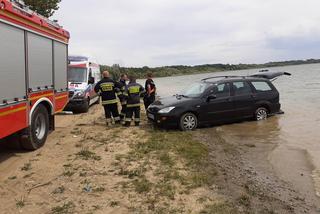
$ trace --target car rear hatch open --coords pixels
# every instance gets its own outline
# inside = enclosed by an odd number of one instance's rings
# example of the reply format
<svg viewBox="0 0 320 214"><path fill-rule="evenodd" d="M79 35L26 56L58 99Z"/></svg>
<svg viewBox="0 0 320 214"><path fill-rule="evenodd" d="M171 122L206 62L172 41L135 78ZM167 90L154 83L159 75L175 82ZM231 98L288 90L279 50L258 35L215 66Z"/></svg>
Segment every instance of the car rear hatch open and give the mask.
<svg viewBox="0 0 320 214"><path fill-rule="evenodd" d="M254 77L263 78L271 80L274 80L281 76L285 75L290 76L291 76L291 74L287 72L276 71L263 70L259 71L259 72L252 75L250 75L250 77Z"/></svg>

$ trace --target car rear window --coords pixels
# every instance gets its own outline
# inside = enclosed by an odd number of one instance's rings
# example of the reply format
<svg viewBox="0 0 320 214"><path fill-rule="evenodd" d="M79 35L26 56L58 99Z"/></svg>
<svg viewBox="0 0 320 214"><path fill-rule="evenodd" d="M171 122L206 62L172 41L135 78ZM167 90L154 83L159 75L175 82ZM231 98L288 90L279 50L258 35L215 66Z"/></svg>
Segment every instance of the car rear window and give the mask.
<svg viewBox="0 0 320 214"><path fill-rule="evenodd" d="M268 83L263 81L259 81L255 82L251 82L257 92L261 92L272 91L272 89Z"/></svg>

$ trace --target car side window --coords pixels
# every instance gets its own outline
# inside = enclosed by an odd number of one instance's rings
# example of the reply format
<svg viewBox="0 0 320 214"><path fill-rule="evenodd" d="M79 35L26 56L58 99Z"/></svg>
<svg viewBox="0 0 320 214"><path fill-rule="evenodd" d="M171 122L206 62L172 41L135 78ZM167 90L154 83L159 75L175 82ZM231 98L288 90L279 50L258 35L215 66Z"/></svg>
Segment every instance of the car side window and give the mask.
<svg viewBox="0 0 320 214"><path fill-rule="evenodd" d="M214 95L218 98L225 97L229 97L230 95L230 88L229 83L221 83L223 84L218 84L214 91Z"/></svg>
<svg viewBox="0 0 320 214"><path fill-rule="evenodd" d="M233 82L233 86L234 94L235 96L240 95L247 95L252 93L252 90L250 86L247 82L243 81L239 81L241 82Z"/></svg>
<svg viewBox="0 0 320 214"><path fill-rule="evenodd" d="M258 93L261 92L273 91L272 90L272 89L268 83L263 81L255 81L251 82L255 89Z"/></svg>

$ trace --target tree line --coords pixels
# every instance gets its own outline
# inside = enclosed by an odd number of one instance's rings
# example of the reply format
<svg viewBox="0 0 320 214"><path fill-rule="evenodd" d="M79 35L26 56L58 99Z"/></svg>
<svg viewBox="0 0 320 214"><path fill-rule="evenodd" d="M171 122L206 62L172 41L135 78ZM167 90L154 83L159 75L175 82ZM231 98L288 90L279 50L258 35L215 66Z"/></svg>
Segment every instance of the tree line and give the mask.
<svg viewBox="0 0 320 214"><path fill-rule="evenodd" d="M179 65L172 66L154 67L146 67L148 66L140 67L120 67L117 63L112 66L104 65L100 65L101 71L108 70L111 74L114 79L119 79L120 75L123 74L133 75L138 78L145 78L148 72L152 72L154 77L164 77L169 76L184 75L202 73L206 73L222 71L228 71L248 69L257 69L275 67L281 66L298 65L307 64L320 63L320 59L309 59L305 60L295 60L276 62L270 62L262 64L208 64L191 66Z"/></svg>

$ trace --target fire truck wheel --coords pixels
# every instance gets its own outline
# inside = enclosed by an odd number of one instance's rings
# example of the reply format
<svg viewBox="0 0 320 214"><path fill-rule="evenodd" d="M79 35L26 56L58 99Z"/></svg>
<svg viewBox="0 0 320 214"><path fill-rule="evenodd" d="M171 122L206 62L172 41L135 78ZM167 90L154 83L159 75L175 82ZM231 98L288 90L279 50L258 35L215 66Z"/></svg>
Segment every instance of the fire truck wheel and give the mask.
<svg viewBox="0 0 320 214"><path fill-rule="evenodd" d="M47 109L42 105L38 105L32 115L31 122L31 126L27 129L25 134L22 136L22 140L21 143L23 148L27 150L35 150L41 147L45 144L49 130L49 115Z"/></svg>

